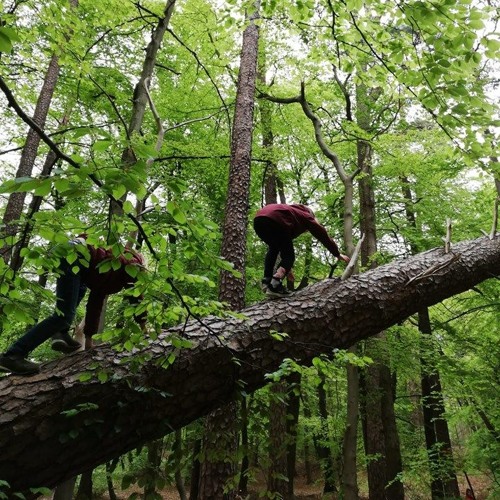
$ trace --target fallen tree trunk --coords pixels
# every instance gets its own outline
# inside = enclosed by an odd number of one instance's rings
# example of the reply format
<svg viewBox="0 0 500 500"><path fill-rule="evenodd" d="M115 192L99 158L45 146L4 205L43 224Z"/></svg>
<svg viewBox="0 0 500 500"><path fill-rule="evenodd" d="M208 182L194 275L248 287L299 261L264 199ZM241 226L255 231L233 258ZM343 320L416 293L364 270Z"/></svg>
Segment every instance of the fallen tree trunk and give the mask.
<svg viewBox="0 0 500 500"><path fill-rule="evenodd" d="M29 378L11 376L0 380L0 479L8 482L13 491L26 491L29 487L46 486L51 487L83 471L120 455L144 443L181 427L229 401L240 388L250 392L264 385L267 374L276 370L284 358L289 357L305 364L320 353L330 353L333 348L345 348L407 318L418 311L464 291L483 281L500 275L500 237L492 240L485 238L459 243L447 254L440 248L386 265L344 281L337 279L325 280L286 298L258 303L244 310L246 319L207 318L168 330L144 352L131 354L116 353L108 345L75 354L44 365L41 374ZM94 364L96 372L108 372L109 377L101 382L95 377L85 382L79 381L79 375ZM191 340L192 347L180 349L171 344L172 335ZM140 355L146 356L135 372L125 360L138 361ZM287 333L281 342L270 335L271 331ZM172 354L176 356L175 362L166 368L161 365Z"/></svg>

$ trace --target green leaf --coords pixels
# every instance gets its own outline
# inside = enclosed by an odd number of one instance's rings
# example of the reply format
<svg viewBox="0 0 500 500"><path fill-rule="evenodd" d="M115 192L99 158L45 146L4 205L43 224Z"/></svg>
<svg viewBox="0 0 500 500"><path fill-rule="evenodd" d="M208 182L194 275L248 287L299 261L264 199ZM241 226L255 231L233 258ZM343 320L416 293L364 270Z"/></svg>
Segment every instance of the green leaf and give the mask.
<svg viewBox="0 0 500 500"><path fill-rule="evenodd" d="M130 200L126 200L123 204L123 212L127 214L134 213L135 209L134 205L133 204Z"/></svg>
<svg viewBox="0 0 500 500"><path fill-rule="evenodd" d="M92 149L97 152L102 152L107 150L111 146L113 142L110 140L96 140L92 146Z"/></svg>
<svg viewBox="0 0 500 500"><path fill-rule="evenodd" d="M12 41L17 42L22 41L17 33L14 28L3 26L5 27L0 27L0 33L2 33L6 36Z"/></svg>
<svg viewBox="0 0 500 500"><path fill-rule="evenodd" d="M100 273L105 273L111 270L112 268L112 262L110 261L105 261L98 265L99 274Z"/></svg>
<svg viewBox="0 0 500 500"><path fill-rule="evenodd" d="M284 341L286 337L287 339L289 336L287 333L275 331L276 330L271 330L270 332L270 336L274 339L278 341Z"/></svg>
<svg viewBox="0 0 500 500"><path fill-rule="evenodd" d="M57 191L61 193L63 193L69 190L70 186L70 181L66 178L57 178L54 182L54 186Z"/></svg>
<svg viewBox="0 0 500 500"><path fill-rule="evenodd" d="M96 130L95 129L94 127L80 127L73 132L73 137L76 138L80 138L84 136L89 135Z"/></svg>
<svg viewBox="0 0 500 500"><path fill-rule="evenodd" d="M484 24L482 20L480 19L471 19L468 24L468 26L474 30L480 30L484 28Z"/></svg>
<svg viewBox="0 0 500 500"><path fill-rule="evenodd" d="M120 185L115 186L112 191L113 197L117 200L121 198L126 192L127 191L125 186L122 184L118 184Z"/></svg>
<svg viewBox="0 0 500 500"><path fill-rule="evenodd" d="M13 42L17 42L21 40L20 39L17 33L13 28L7 27L0 27L0 52L11 52L13 46Z"/></svg>
<svg viewBox="0 0 500 500"><path fill-rule="evenodd" d="M48 195L51 191L52 183L50 179L45 179L47 180L40 181L39 185L34 189L34 194L38 196L42 196L43 197Z"/></svg>
<svg viewBox="0 0 500 500"><path fill-rule="evenodd" d="M176 203L171 200L167 202L167 211L171 214L175 221L179 223L180 224L184 224L188 221L183 211L178 207Z"/></svg>
<svg viewBox="0 0 500 500"><path fill-rule="evenodd" d="M78 164L82 164L85 162L85 158L79 154L75 154L77 153L71 155L71 159Z"/></svg>
<svg viewBox="0 0 500 500"><path fill-rule="evenodd" d="M149 144L134 144L134 151L139 158L145 158L143 159L153 158L157 156L157 152L154 146Z"/></svg>
<svg viewBox="0 0 500 500"><path fill-rule="evenodd" d="M5 53L11 52L12 48L12 42L10 38L6 36L3 32L0 31L0 52L7 52Z"/></svg>

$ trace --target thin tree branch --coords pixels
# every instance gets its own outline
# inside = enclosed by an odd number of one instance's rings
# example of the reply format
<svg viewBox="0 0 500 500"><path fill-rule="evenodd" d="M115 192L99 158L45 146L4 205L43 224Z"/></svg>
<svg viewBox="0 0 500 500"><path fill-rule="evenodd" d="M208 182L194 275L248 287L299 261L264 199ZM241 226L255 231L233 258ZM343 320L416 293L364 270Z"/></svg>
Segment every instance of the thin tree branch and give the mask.
<svg viewBox="0 0 500 500"><path fill-rule="evenodd" d="M81 170L81 165L63 152L59 148L48 136L23 110L19 105L3 78L0 75L0 88L4 93L7 98L9 105L15 110L19 117L35 131L39 135L42 140L57 156L76 169ZM153 257L157 258L157 255L142 226L134 215L128 213L127 216L137 227ZM91 179L93 183L103 191L110 200L122 206L122 202L106 191L105 186L94 174L90 173L86 175Z"/></svg>
<svg viewBox="0 0 500 500"><path fill-rule="evenodd" d="M130 137L127 125L120 113L118 109L114 100L108 93L93 77L89 75L89 79L102 91L107 98L114 110L118 118L122 124L124 128L127 139L128 140L130 141Z"/></svg>
<svg viewBox="0 0 500 500"><path fill-rule="evenodd" d="M224 98L216 83L213 79L210 73L206 67L201 61L198 56L197 53L190 48L176 35L172 29L168 28L166 31L170 33L181 45L183 47L194 57L197 63L203 70L211 82L215 89L222 103L225 110L230 130L231 128L231 118L229 112L229 107L226 103Z"/></svg>

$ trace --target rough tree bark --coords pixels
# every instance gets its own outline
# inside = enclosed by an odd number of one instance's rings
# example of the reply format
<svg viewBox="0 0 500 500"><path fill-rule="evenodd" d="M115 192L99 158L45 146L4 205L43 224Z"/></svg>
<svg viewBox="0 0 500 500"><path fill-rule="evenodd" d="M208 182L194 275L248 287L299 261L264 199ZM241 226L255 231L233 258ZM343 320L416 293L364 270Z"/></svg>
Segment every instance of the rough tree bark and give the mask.
<svg viewBox="0 0 500 500"><path fill-rule="evenodd" d="M222 270L219 283L219 300L228 304L232 311L240 311L245 305L245 274L246 240L250 185L250 174L253 128L253 119L258 51L259 27L256 21L259 17L260 0L255 0L252 12L247 13L247 25L243 34L231 143L231 155L227 199L225 208L221 252L222 257L233 264L238 275ZM238 443L238 409L235 401L231 401L225 407L216 409L205 421L205 428L203 444L203 460L201 464L199 495L200 499L223 499L232 500L236 494L236 462ZM228 486L232 479L234 486Z"/></svg>
<svg viewBox="0 0 500 500"><path fill-rule="evenodd" d="M454 244L451 253L445 254L443 249L434 249L404 260L385 265L343 281L339 279L325 280L282 299L258 303L243 310L246 318L210 318L169 329L143 353L152 357L135 372L124 361L138 353L117 353L105 345L45 364L41 373L30 378L11 376L0 381L0 478L8 482L15 491L43 485L50 487L85 470L181 427L230 401L236 389L243 387L248 393L266 384L265 374L275 371L285 356L306 364L319 354L331 352L332 348L346 348L446 298L467 290L485 280L500 275L500 238L483 238ZM94 365L113 376L101 383L97 378L80 382L79 375ZM178 351L169 341L171 335L180 335L192 342L192 347ZM160 363L172 353L177 355L176 362L165 370ZM279 343L269 334L270 330L286 332L289 336ZM64 412L78 410L72 415Z"/></svg>
<svg viewBox="0 0 500 500"><path fill-rule="evenodd" d="M431 479L431 491L432 499L451 498L460 498L460 492L456 474L454 468L452 445L447 422L439 371L422 356L421 366L422 405L424 420L424 432L429 460ZM432 336L432 328L428 309L426 308L418 313L418 325L420 333L424 336Z"/></svg>
<svg viewBox="0 0 500 500"><path fill-rule="evenodd" d="M365 452L369 459L367 465L369 496L374 500L385 499L400 500L404 498L403 484L398 477L402 470L402 462L392 394L394 390L391 374L389 354L376 348L376 344L383 345L385 341L385 332L380 332L377 339L372 339L365 344L365 354L374 359L374 363L366 368L361 379L363 385L362 389L364 413L362 421L364 433ZM360 202L360 229L364 237L361 248L361 262L364 267L375 268L377 264L375 257L377 250L375 195L372 164L372 144L368 141L357 139L357 161L361 174L358 181ZM358 82L355 88L356 104L356 121L359 127L368 133L374 133L373 114L378 100L382 93L380 88L368 89L364 82Z"/></svg>
<svg viewBox="0 0 500 500"><path fill-rule="evenodd" d="M270 397L271 397L268 428L268 457L270 462L267 473L267 493L270 498L288 498L288 487L286 479L287 467L287 455L286 422L287 408L285 402L287 398L287 384L284 381L272 384Z"/></svg>

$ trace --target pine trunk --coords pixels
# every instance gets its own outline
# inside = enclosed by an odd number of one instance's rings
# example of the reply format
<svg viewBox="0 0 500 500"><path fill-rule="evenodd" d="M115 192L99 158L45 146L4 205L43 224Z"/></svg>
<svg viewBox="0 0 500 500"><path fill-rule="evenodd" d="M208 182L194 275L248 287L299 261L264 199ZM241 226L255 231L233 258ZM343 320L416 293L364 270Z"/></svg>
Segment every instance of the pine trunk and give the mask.
<svg viewBox="0 0 500 500"><path fill-rule="evenodd" d="M33 116L33 121L43 130L45 126L48 114L59 76L60 69L58 56L53 53L46 72L43 83L37 102ZM26 192L15 192L10 195L5 209L2 223L3 227L3 237L14 237L18 230L18 222L23 212ZM31 176L34 168L40 142L40 137L36 131L30 128L22 152L16 177L22 177ZM8 262L12 256L13 244L2 248L2 256L5 262ZM78 0L70 0L69 3L72 8L78 7Z"/></svg>
<svg viewBox="0 0 500 500"><path fill-rule="evenodd" d="M227 271L221 271L219 289L219 299L227 303L232 310L237 311L244 307L245 293L245 277L246 236L249 199L251 155L252 147L254 99L257 68L259 29L255 21L259 14L260 3L256 1L255 10L248 18L248 24L243 34L242 46L231 145L231 156L228 189L224 218L221 256L233 264L235 270L242 274L238 277ZM237 406L235 402L230 402L223 411L219 410L208 416L205 423L205 433L199 495L203 499L235 498L237 485L235 461L238 441L237 426Z"/></svg>

